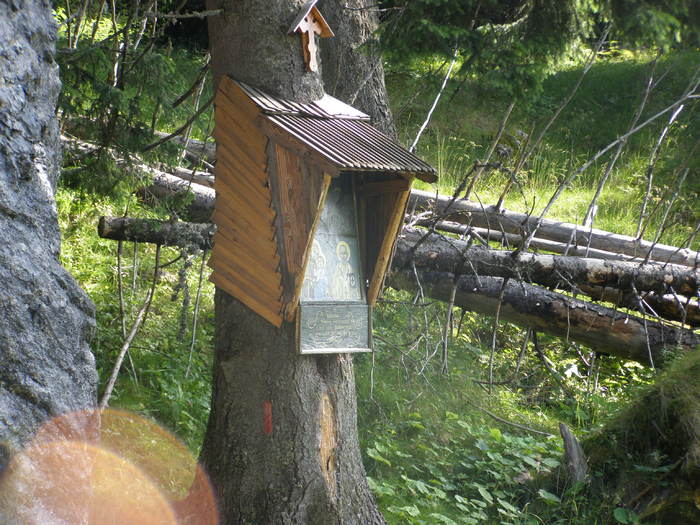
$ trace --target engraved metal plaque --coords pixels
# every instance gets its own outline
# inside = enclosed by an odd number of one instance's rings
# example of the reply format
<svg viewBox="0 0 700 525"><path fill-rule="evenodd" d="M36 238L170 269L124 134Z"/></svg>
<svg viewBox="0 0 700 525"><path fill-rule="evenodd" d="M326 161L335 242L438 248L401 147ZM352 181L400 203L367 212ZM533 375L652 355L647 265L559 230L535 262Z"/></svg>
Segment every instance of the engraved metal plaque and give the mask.
<svg viewBox="0 0 700 525"><path fill-rule="evenodd" d="M365 304L338 303L334 304L324 303L308 304L300 304L299 319L299 346L301 354L322 353L363 352L371 351L371 328L370 307Z"/></svg>

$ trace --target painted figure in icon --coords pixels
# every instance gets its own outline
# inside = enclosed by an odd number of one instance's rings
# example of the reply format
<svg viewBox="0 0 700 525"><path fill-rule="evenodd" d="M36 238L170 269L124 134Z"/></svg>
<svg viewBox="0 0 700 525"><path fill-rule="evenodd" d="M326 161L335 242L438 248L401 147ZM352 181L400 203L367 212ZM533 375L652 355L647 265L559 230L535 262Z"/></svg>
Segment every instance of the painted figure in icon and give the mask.
<svg viewBox="0 0 700 525"><path fill-rule="evenodd" d="M323 253L320 245L318 241L314 239L312 246L307 272L304 281L302 291L302 299L311 301L315 300L324 299L326 294L324 289L327 281L325 277L326 271L326 258Z"/></svg>
<svg viewBox="0 0 700 525"><path fill-rule="evenodd" d="M361 296L357 277L352 268L350 263L351 253L350 247L346 241L339 241L336 246L336 254L337 258L335 270L331 282L330 296L337 300L360 300Z"/></svg>

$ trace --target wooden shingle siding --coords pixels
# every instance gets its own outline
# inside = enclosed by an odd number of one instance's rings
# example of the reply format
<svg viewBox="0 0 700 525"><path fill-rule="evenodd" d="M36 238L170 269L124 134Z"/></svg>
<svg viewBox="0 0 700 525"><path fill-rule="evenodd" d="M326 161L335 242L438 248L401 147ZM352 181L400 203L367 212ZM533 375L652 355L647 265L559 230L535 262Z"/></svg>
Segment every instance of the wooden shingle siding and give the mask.
<svg viewBox="0 0 700 525"><path fill-rule="evenodd" d="M209 264L213 270L211 280L220 288L234 296L268 321L277 326L282 324L283 286L275 224L276 214L272 206L272 197L268 180L266 151L268 140L253 123L258 114L257 108L235 83L224 77L216 98L214 135L217 142L217 157L215 187L217 196L213 220L219 227L214 239L214 246Z"/></svg>

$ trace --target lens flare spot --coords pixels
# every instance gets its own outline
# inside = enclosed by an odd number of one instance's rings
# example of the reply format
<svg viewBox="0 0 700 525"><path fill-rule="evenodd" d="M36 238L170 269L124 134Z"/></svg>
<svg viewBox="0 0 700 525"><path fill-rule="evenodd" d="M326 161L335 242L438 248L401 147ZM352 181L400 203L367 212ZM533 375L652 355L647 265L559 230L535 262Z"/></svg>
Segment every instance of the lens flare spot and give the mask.
<svg viewBox="0 0 700 525"><path fill-rule="evenodd" d="M218 518L211 484L191 452L178 439L151 420L128 412L109 409L101 413L83 412L63 415L48 422L38 431L30 446L13 457L0 480L0 505L13 510L11 515L22 523L88 522L92 525L138 524L143 525L217 525Z"/></svg>

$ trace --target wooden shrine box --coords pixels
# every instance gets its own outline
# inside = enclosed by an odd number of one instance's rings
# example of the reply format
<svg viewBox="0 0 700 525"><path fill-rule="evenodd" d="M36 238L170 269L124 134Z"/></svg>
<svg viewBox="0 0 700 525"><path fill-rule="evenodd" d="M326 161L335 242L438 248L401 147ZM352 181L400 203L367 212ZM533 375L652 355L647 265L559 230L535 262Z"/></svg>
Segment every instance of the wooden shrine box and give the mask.
<svg viewBox="0 0 700 525"><path fill-rule="evenodd" d="M215 136L217 145L215 222L218 226L210 263L213 282L278 328L285 321L297 323L298 347L301 353L325 353L369 350L371 342L371 309L380 293L405 210L413 177L432 182L437 179L433 168L371 126L367 115L327 95L313 103L298 103L273 97L227 77L222 79L215 100Z"/></svg>

